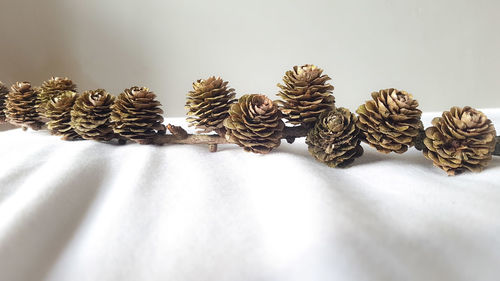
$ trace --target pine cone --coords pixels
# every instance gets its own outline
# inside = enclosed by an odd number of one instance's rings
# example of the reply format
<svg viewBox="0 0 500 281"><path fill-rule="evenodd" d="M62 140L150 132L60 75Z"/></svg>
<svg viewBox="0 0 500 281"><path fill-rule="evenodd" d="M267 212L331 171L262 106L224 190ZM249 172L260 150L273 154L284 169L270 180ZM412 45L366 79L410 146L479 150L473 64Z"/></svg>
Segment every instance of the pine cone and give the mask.
<svg viewBox="0 0 500 281"><path fill-rule="evenodd" d="M0 81L0 123L2 123L6 121L5 111L5 107L7 98L7 95L9 92L8 88Z"/></svg>
<svg viewBox="0 0 500 281"><path fill-rule="evenodd" d="M345 108L338 108L331 111L322 113L315 125L309 132L306 139L306 143L309 151L317 160L326 164L331 167L344 167L348 165L363 154L363 149L360 144L360 132L356 125L357 117Z"/></svg>
<svg viewBox="0 0 500 281"><path fill-rule="evenodd" d="M103 89L97 89L99 90L86 91L77 98L71 112L71 120L70 124L74 128L75 132L85 139L88 139L100 141L110 141L115 135L112 128L110 119L111 113L111 107L115 99L116 98Z"/></svg>
<svg viewBox="0 0 500 281"><path fill-rule="evenodd" d="M36 96L37 98L36 92L32 88L30 82L17 82L11 87L11 91L7 95L7 99L5 103L5 109L6 121L11 123L11 124L25 128L29 127L35 130L42 128L43 123L39 121L39 116L35 108Z"/></svg>
<svg viewBox="0 0 500 281"><path fill-rule="evenodd" d="M357 125L363 133L363 140L379 151L385 153L395 152L398 153L404 153L407 149L415 144L415 141L423 127L421 120L421 112L418 108L418 102L414 100L412 95L404 91L400 91L395 89L388 89L377 92L373 92L372 95L373 100L368 101L363 105L360 106L356 112L359 114Z"/></svg>
<svg viewBox="0 0 500 281"><path fill-rule="evenodd" d="M276 104L264 95L252 94L254 95L245 95L240 98L237 103L233 104L229 111L229 117L223 121L226 129L226 139L237 144L242 147L247 151L264 154L269 152L280 145L284 125L281 114Z"/></svg>
<svg viewBox="0 0 500 281"><path fill-rule="evenodd" d="M162 111L160 102L156 100L156 95L147 88L136 86L126 90L118 96L112 108L111 120L114 132L125 138L144 144L149 143L152 138L159 133L165 133L166 129L163 123Z"/></svg>
<svg viewBox="0 0 500 281"><path fill-rule="evenodd" d="M50 99L46 106L45 116L50 120L46 123L48 128L53 135L61 135L63 140L74 140L83 139L75 131L71 126L71 111L73 106L75 102L78 97L78 94L72 91L65 91L57 96Z"/></svg>
<svg viewBox="0 0 500 281"><path fill-rule="evenodd" d="M202 133L207 133L213 131L217 131L223 128L223 122L229 114L228 112L231 105L236 102L234 89L227 87L228 82L224 82L221 78L215 78L214 76L204 80L197 80L193 85L193 90L188 93L187 100L185 107L188 111L187 115L195 117L186 118L188 122Z"/></svg>
<svg viewBox="0 0 500 281"><path fill-rule="evenodd" d="M335 105L335 99L332 93L334 87L325 81L331 80L327 75L322 75L323 70L313 65L304 65L300 67L296 66L291 71L287 71L283 79L284 85L278 84L281 90L278 94L283 100L278 102L280 105L280 109L290 124L298 125L313 126L321 113L333 109Z"/></svg>
<svg viewBox="0 0 500 281"><path fill-rule="evenodd" d="M52 77L48 80L43 82L41 87L37 90L39 91L36 104L37 110L41 116L46 117L44 114L48 103L53 98L66 91L76 92L76 85L68 78L64 77Z"/></svg>
<svg viewBox="0 0 500 281"><path fill-rule="evenodd" d="M426 136L424 140L425 147L423 151L425 157L432 160L436 166L444 170L450 175L455 175L467 170L478 172L484 169L492 158L492 154L495 149L495 142L496 132L493 124L484 113L467 106L463 108L453 107L448 111L443 112L442 117L437 117L432 120L432 127L427 128L425 132Z"/></svg>

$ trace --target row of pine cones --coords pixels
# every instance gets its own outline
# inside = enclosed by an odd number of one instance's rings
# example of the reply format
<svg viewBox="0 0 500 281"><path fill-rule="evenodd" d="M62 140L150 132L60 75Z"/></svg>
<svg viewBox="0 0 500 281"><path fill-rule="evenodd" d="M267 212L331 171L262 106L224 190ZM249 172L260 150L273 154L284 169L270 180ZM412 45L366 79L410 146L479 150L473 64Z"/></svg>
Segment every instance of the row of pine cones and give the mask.
<svg viewBox="0 0 500 281"><path fill-rule="evenodd" d="M357 116L344 108L337 108L332 94L334 87L327 82L331 79L321 69L313 65L305 65L286 72L278 96L283 100L273 101L263 95L244 95L237 101L235 91L221 78L212 77L193 83L193 90L188 93L186 105L188 120L200 133L214 132L249 151L257 153L267 153L280 145L282 138L287 138L284 118L289 124L302 126L308 130L306 141L310 153L319 161L331 167L345 167L363 154L362 140L382 153L403 153L413 146L420 150L439 167L452 176L467 170L480 172L488 163L495 148L495 128L483 113L469 107L460 108L454 107L432 122L433 126L424 130L417 101L407 92L394 89L386 89L372 93L372 98L356 110ZM156 135L165 133L161 107L154 94L147 88L134 87L127 89L116 98L102 89L76 94L76 85L68 78L52 78L34 90L28 82L14 84L10 91L0 83L0 117L13 124L38 129L45 123L51 132L67 140L88 139L108 141L114 138L126 139L145 144L150 143Z"/></svg>
<svg viewBox="0 0 500 281"><path fill-rule="evenodd" d="M11 86L10 92L0 81L0 120L25 128L40 129L45 123L52 134L61 136L65 140L73 140L84 139L102 141L108 141L115 138L122 140L131 140L140 143L149 143L154 136L165 131L163 120L162 111L154 93L147 88L134 87L127 89L116 98L106 91L101 89L86 91L80 94L76 93L76 85L68 78L56 77L42 83L41 88L33 88L29 82L18 82Z"/></svg>
<svg viewBox="0 0 500 281"><path fill-rule="evenodd" d="M283 78L284 85L278 84L280 91L278 95L282 100L274 102L262 95L246 95L236 101L233 89L228 87L228 83L219 78L212 77L206 80L198 80L193 85L193 91L189 92L186 106L191 124L203 132L215 131L224 135L228 140L242 146L245 150L260 153L266 153L279 146L284 126L282 117L290 124L310 128L306 140L310 153L319 161L331 167L345 167L363 154L360 142L365 142L382 153L403 153L413 146L420 150L440 168L452 176L467 170L477 172L487 166L495 149L495 141L496 131L491 121L481 112L469 107L459 108L455 107L443 113L443 117L434 119L431 127L424 130L417 102L410 93L391 88L372 93L372 98L356 110L357 116L345 108L335 108L335 99L332 94L334 87L327 82L331 79L321 69L313 65L305 65L300 67L296 66L285 74Z"/></svg>

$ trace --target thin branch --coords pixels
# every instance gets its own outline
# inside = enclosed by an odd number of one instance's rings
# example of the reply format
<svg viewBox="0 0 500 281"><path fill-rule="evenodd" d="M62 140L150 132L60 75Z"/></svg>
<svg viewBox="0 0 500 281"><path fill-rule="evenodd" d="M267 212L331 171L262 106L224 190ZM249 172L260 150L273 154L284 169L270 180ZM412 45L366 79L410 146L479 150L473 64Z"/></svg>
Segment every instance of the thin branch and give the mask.
<svg viewBox="0 0 500 281"><path fill-rule="evenodd" d="M8 129L13 129L20 128L24 131L28 130L26 129L31 129L36 131L41 130L46 130L47 128L46 124L40 122L28 124L20 123L15 123L6 121L2 119L1 121L0 119L0 126L5 127Z"/></svg>
<svg viewBox="0 0 500 281"><path fill-rule="evenodd" d="M493 155L498 156L500 156L500 136L497 136L496 139L496 144L495 149L493 153Z"/></svg>
<svg viewBox="0 0 500 281"><path fill-rule="evenodd" d="M184 129L178 126L174 126L169 124L166 128L173 134L163 135L159 135L152 139L152 143L157 145L170 144L205 144L209 145L210 151L215 152L218 144L228 144L233 143L222 137L217 134L204 135L198 134L187 134ZM310 129L302 126L298 126L296 127L285 127L283 131L283 139L286 139L290 144L296 138L305 137Z"/></svg>
<svg viewBox="0 0 500 281"><path fill-rule="evenodd" d="M215 144L226 144L231 143L224 138L218 135L208 135L188 134L184 138L180 138L174 135L169 134L167 135L159 135L154 138L153 139L152 143L157 145L170 144L210 144L208 145Z"/></svg>

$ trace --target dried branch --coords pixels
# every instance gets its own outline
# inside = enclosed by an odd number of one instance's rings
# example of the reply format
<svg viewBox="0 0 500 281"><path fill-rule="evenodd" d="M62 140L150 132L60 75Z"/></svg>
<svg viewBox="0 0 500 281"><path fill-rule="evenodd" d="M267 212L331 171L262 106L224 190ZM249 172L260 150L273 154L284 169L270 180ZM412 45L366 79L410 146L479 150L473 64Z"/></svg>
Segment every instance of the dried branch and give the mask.
<svg viewBox="0 0 500 281"><path fill-rule="evenodd" d="M500 136L497 136L496 139L496 145L495 149L493 153L493 155L498 156L500 156Z"/></svg>
<svg viewBox="0 0 500 281"><path fill-rule="evenodd" d="M204 135L200 134L187 134L183 128L169 124L166 128L173 134L163 135L158 135L152 140L152 144L160 145L167 144L208 144L211 152L217 151L217 144L228 144L233 143L222 137L217 134ZM299 126L295 127L285 127L283 131L283 139L286 139L290 144L296 138L305 137L309 131L308 127Z"/></svg>

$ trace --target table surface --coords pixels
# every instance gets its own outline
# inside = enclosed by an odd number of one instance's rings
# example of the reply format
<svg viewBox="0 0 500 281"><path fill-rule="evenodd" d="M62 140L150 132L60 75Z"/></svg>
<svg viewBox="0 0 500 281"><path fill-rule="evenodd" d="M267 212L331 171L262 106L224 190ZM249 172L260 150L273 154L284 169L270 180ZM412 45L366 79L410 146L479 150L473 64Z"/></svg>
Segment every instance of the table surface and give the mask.
<svg viewBox="0 0 500 281"><path fill-rule="evenodd" d="M135 144L121 146L90 141L66 142L44 132L9 130L0 131L0 280L288 280L499 280L500 272L500 157L495 157L486 170L478 174L470 173L449 177L414 149L402 155L381 154L366 146L364 156L345 169L329 168L311 158L302 138L291 145L284 142L277 150L267 155L248 154L235 145L220 145L218 153L209 153L206 146L194 145L143 146ZM500 109L483 110L495 124L500 124ZM424 113L423 119L426 126L437 113ZM184 124L183 118L169 118L166 122Z"/></svg>

